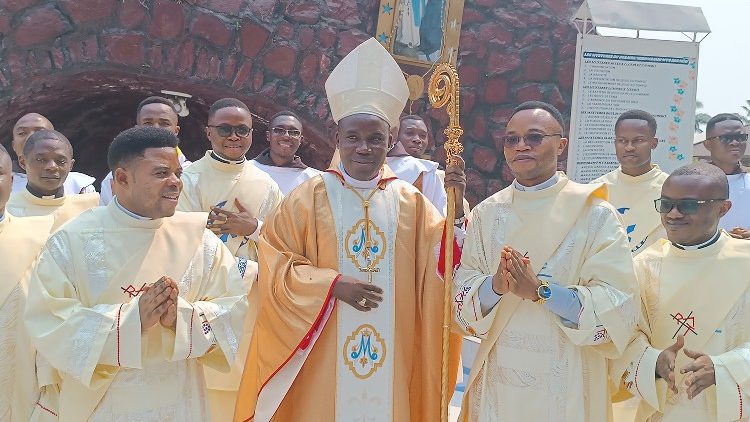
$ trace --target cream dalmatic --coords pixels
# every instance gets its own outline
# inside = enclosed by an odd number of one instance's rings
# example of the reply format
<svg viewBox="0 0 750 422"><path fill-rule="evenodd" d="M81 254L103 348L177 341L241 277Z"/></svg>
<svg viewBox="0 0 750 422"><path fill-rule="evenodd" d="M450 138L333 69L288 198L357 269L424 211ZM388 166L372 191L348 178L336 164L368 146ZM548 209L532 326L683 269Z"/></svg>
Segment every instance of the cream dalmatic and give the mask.
<svg viewBox="0 0 750 422"><path fill-rule="evenodd" d="M203 370L204 364L227 372L237 353L247 306L247 287L243 282L234 257L205 226L206 213L177 213L172 217L156 219L135 218L113 201L109 206L89 210L51 236L44 248L30 283L25 319L30 335L38 350L58 372L60 377L59 420L64 422L128 420L201 421L210 420ZM145 284L155 282L163 276L171 277L178 284L177 319L175 332L158 324L142 333L139 312L139 296Z"/></svg>
<svg viewBox="0 0 750 422"><path fill-rule="evenodd" d="M182 178L184 186L179 199L178 210L189 212L210 212L212 207L218 207L236 213L235 199L239 200L252 216L262 222L280 202L283 196L277 184L265 173L246 160L241 163L222 162L212 157L212 151L208 150L205 156L185 169ZM257 261L257 250L256 241L247 237L224 235L220 238L235 256Z"/></svg>
<svg viewBox="0 0 750 422"><path fill-rule="evenodd" d="M184 187L179 198L177 210L195 212L210 212L213 206L236 212L235 199L239 200L252 216L259 220L259 226L271 214L283 197L279 187L269 176L247 160L240 163L223 162L212 156L212 151L207 151L204 157L193 163L183 172L182 179ZM237 361L232 363L232 369L227 373L221 373L211 368L206 368L205 373L214 419L229 419L234 408L245 359L249 345L254 322L249 318L255 313L248 313ZM225 234L218 237L227 246L234 256L258 262L256 238L229 235Z"/></svg>
<svg viewBox="0 0 750 422"><path fill-rule="evenodd" d="M39 397L39 387L35 362L35 352L23 323L23 313L25 308L29 277L34 264L52 229L54 220L51 216L40 217L18 218L6 212L0 223L0 256L4 256L0 271L0 420L13 422L28 421Z"/></svg>
<svg viewBox="0 0 750 422"><path fill-rule="evenodd" d="M592 183L606 183L609 194L608 200L616 209L622 217L631 247L631 252L636 255L661 238L667 238L661 222L661 217L655 208L654 201L660 198L662 185L669 175L661 170L657 165L652 165L652 170L642 175L634 177L626 174L619 168L593 181Z"/></svg>
<svg viewBox="0 0 750 422"><path fill-rule="evenodd" d="M714 243L699 249L691 250L680 249L663 238L636 257L635 264L640 286L643 310L638 335L628 347L624 356L612 363L611 375L613 380L622 380L621 387L641 400L635 421L662 421L666 422L747 420L750 413L750 313L750 241L734 239L722 231ZM675 365L675 378L679 393L674 395L664 380L655 378L656 361L661 351L675 343L678 334L684 336L686 348L709 355L714 365L716 384L707 388L691 400L687 398L684 376L678 371L692 361L680 350Z"/></svg>
<svg viewBox="0 0 750 422"><path fill-rule="evenodd" d="M65 223L76 217L83 212L99 205L99 196L96 192L73 195L64 195L58 198L50 197L39 197L32 195L27 189L23 189L12 193L6 207L9 212L18 217L40 216L53 215L55 222L53 230L55 230Z"/></svg>
<svg viewBox="0 0 750 422"><path fill-rule="evenodd" d="M522 191L510 186L477 205L472 212L460 265L454 281L456 322L468 333L482 339L464 394L461 421L574 421L601 422L610 417L606 359L620 356L631 338L638 318L637 291L633 266L626 235L613 207L604 201L607 188L600 185L583 185L572 182L560 172L557 182L550 187L535 191ZM535 273L553 283L576 290L582 306L577 324L565 321L538 303L508 293L485 315L480 304L479 288L496 273L500 263L501 251L506 244L527 255Z"/></svg>

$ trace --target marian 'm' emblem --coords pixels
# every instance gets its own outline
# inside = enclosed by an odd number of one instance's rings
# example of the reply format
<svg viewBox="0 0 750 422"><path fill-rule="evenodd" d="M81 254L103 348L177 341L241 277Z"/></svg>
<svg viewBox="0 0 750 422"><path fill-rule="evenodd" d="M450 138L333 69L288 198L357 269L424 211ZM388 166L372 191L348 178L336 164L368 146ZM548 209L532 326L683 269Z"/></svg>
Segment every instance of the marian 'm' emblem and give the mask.
<svg viewBox="0 0 750 422"><path fill-rule="evenodd" d="M348 232L345 239L347 256L357 268L374 268L385 255L386 244L384 234L371 220L369 224L371 236L371 243L368 249L365 227L365 219L360 219Z"/></svg>
<svg viewBox="0 0 750 422"><path fill-rule="evenodd" d="M356 377L363 380L368 378L374 374L384 363L386 355L386 346L384 340L372 325L365 324L360 326L348 337L344 343L343 350L344 360L347 366Z"/></svg>

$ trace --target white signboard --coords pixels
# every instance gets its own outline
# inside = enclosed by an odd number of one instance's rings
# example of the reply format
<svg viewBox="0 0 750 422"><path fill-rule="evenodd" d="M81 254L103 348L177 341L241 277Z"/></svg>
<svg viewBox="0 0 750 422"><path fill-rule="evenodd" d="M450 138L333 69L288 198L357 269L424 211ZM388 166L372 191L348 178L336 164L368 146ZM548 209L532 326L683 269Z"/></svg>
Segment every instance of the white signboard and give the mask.
<svg viewBox="0 0 750 422"><path fill-rule="evenodd" d="M667 172L692 162L699 43L611 37L579 34L577 48L576 67L572 109L567 174L575 181L586 183L618 167L614 146L614 125L619 115L628 110L635 109L645 110L655 116L658 125L657 136L660 142L651 160Z"/></svg>

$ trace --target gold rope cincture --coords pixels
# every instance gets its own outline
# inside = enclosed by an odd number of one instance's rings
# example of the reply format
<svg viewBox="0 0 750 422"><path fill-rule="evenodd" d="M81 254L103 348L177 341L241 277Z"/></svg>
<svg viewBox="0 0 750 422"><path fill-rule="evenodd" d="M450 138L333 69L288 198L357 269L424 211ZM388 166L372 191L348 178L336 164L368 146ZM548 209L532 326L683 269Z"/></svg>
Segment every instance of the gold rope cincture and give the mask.
<svg viewBox="0 0 750 422"><path fill-rule="evenodd" d="M355 261L355 264L360 272L367 273L368 279L368 283L372 284L373 273L379 272L379 268L373 268L374 259L370 256L370 252L372 245L372 241L370 227L369 208L371 199L380 187L376 186L368 195L365 199L358 191L358 190L344 181L344 186L355 194L360 200L362 204L364 212L365 230L364 258L367 263L367 267L364 268L360 267Z"/></svg>

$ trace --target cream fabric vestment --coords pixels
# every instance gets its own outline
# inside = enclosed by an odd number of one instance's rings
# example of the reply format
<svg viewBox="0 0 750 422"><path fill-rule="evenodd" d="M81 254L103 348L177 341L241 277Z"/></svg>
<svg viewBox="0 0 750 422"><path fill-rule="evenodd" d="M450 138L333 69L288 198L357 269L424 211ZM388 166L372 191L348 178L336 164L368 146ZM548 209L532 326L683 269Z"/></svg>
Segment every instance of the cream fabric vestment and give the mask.
<svg viewBox="0 0 750 422"><path fill-rule="evenodd" d="M613 380L622 380L621 387L640 399L636 421L722 421L747 420L750 413L750 295L750 244L745 240L737 240L722 232L718 241L698 250L683 250L663 239L653 245L638 256L635 263L641 290L643 313L638 335L628 347L624 356L611 364L611 376ZM679 391L676 395L668 389L665 381L655 377L656 362L661 351L675 343L678 334L685 337L685 348L709 355L714 365L716 384L707 388L691 400L687 398L684 376L679 371L693 360L680 351L675 364L675 378Z"/></svg>
<svg viewBox="0 0 750 422"><path fill-rule="evenodd" d="M636 255L661 238L666 238L666 234L662 225L660 214L656 211L654 201L660 198L662 185L669 175L661 170L657 165L653 165L650 171L640 176L634 177L626 174L619 168L595 180L591 183L603 183L607 184L609 196L608 200L617 210L622 217L631 247L631 252Z"/></svg>
<svg viewBox="0 0 750 422"><path fill-rule="evenodd" d="M36 353L23 323L23 313L25 308L29 277L34 264L52 229L54 220L51 216L39 217L18 218L6 212L0 224L0 254L3 258L0 267L0 421L28 421L36 404L39 394L39 387L35 362Z"/></svg>
<svg viewBox="0 0 750 422"><path fill-rule="evenodd" d="M239 200L252 216L261 222L267 218L280 202L283 196L277 184L265 173L248 161L238 164L220 162L211 156L211 151L207 151L205 156L185 169L182 176L184 186L178 202L178 210L194 212L210 212L214 206L236 212L235 199ZM232 370L228 373L220 373L211 368L206 368L205 375L212 407L213 419L230 419L234 408L245 358L249 347L253 321L249 320L254 314L254 310L248 314L237 360L232 363ZM227 235L219 236L235 257L258 261L256 238Z"/></svg>
<svg viewBox="0 0 750 422"><path fill-rule="evenodd" d="M97 207L99 203L99 197L97 193L88 193L76 195L67 195L57 198L39 198L30 193L26 188L17 192L12 193L6 207L9 212L18 217L40 216L53 215L55 222L52 230L55 230L67 222L73 219L83 212L94 207Z"/></svg>
<svg viewBox="0 0 750 422"><path fill-rule="evenodd" d="M560 173L556 185L537 191L521 191L512 186L497 193L475 207L471 214L462 259L454 281L455 303L455 319L466 332L483 339L465 391L461 421L605 421L611 417L607 380L606 359L620 356L631 337L638 317L635 277L626 235L614 209L606 201L606 188L599 185L579 185ZM487 315L483 315L478 296L479 287L498 270L502 249L506 244L529 256L534 272L551 282L576 290L582 306L578 324L570 324L537 303L507 293Z"/></svg>
<svg viewBox="0 0 750 422"><path fill-rule="evenodd" d="M60 377L59 421L110 421L115 420L210 421L203 370L204 364L227 372L237 353L247 306L247 287L243 283L234 257L205 226L206 213L177 213L172 217L150 220L130 217L114 203L88 211L56 232L47 242L31 279L25 321L31 337L38 350L58 372ZM155 282L163 276L169 276L178 283L177 322L175 332L158 324L142 332L139 314L139 296L145 284Z"/></svg>
<svg viewBox="0 0 750 422"><path fill-rule="evenodd" d="M205 156L185 169L182 178L184 186L179 199L178 210L189 212L210 212L213 206L236 212L235 199L238 199L254 218L263 221L279 203L283 196L278 186L271 178L248 161L239 164L223 163L211 157L211 151L207 151ZM257 261L257 248L254 240L237 236L223 235L221 239L235 256L247 258Z"/></svg>

